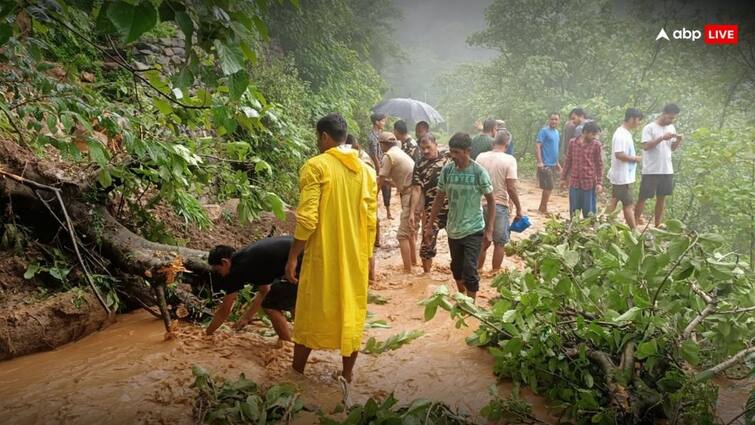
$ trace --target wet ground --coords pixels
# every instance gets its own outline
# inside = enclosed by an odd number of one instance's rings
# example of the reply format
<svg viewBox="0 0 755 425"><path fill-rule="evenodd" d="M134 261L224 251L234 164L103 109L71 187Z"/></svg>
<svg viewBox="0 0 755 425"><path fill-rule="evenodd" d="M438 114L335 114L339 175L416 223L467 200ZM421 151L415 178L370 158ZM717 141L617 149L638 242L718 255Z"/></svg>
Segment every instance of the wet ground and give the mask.
<svg viewBox="0 0 755 425"><path fill-rule="evenodd" d="M261 336L261 324L255 323L240 333L225 329L212 337L204 336L200 327L186 324L179 326L176 339L165 341L163 324L142 310L120 316L115 325L51 352L36 354L0 363L0 408L3 424L184 424L193 423L192 408L193 398L191 366L198 364L215 375L235 378L241 373L263 385L279 382L292 382L300 389L304 400L329 412L341 401L341 394L331 374L341 368L338 352L314 352L304 378L289 370L292 353L290 345L277 346L275 337ZM445 313L440 311L433 321L423 322L423 308L416 303L431 294L438 285L452 285L447 244L443 232L438 245L439 251L434 271L424 276L418 267L409 276L402 273L395 235L399 213L395 211L393 223L382 219L384 245L377 253L379 282L371 291L388 300L386 305L368 305L373 320L386 319L391 329L371 329L366 332L365 339L373 335L380 341L400 331L420 329L426 332L422 337L396 350L377 355L360 354L352 387L354 401L364 401L370 396L393 393L404 402L418 397L441 401L475 416L488 401L490 385L497 385L504 396L511 391L509 383L498 383L492 373L492 359L485 350L466 345L464 340L475 328L472 319L469 328L457 329ZM742 384L721 381L723 418L733 418L744 406L748 388ZM526 181L520 189L524 207L537 205L540 193ZM553 421L541 398L525 393L541 420ZM495 295L488 285L492 276L488 271L484 276L479 295L481 305ZM567 208L566 197L555 195L552 202L552 210L564 214ZM295 422L303 424L317 422L313 414L302 414ZM542 217L529 213L536 229L542 226ZM506 258L504 267L518 267L518 260Z"/></svg>

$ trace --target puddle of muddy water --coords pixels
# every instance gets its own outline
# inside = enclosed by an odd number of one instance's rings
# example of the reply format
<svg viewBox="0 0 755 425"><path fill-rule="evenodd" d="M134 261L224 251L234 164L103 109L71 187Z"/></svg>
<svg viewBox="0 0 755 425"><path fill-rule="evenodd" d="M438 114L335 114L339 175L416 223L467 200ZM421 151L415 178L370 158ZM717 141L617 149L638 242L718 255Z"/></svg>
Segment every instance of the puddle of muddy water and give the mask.
<svg viewBox="0 0 755 425"><path fill-rule="evenodd" d="M235 379L241 373L263 385L291 381L301 391L303 400L330 412L341 401L341 394L331 375L341 367L338 352L314 352L304 378L290 371L291 346L277 347L275 338L259 336L259 327L252 326L242 333L221 332L212 338L205 337L198 326L181 325L174 340L164 341L163 323L142 311L119 316L117 323L102 331L51 352L36 354L0 363L0 408L2 424L36 425L41 424L192 424L193 389L192 364L201 366L213 374ZM423 329L424 336L396 350L375 356L361 354L358 360L352 389L354 401L362 402L371 396L383 396L393 392L403 403L419 397L439 401L474 415L489 401L489 387L496 384L504 397L512 391L509 383L498 383L492 373L492 358L485 350L465 345L465 339L475 327L471 320L469 328L457 329L443 313L430 322L424 322L422 308L416 303L429 295L437 285L449 283L447 244L443 238L438 244L437 270L427 276L401 274L397 252L379 251L381 283L373 290L388 300L388 304L367 306L376 319L386 319L391 329L370 329L364 337L374 336L380 340L404 330ZM718 380L721 387L719 410L727 421L742 412L750 385ZM524 391L524 397L533 404L539 417L550 422L554 421L541 398ZM485 278L480 302L495 295ZM302 414L295 422L299 424L316 423L316 415ZM556 198L557 210L564 209L565 199ZM507 258L505 266L517 266Z"/></svg>

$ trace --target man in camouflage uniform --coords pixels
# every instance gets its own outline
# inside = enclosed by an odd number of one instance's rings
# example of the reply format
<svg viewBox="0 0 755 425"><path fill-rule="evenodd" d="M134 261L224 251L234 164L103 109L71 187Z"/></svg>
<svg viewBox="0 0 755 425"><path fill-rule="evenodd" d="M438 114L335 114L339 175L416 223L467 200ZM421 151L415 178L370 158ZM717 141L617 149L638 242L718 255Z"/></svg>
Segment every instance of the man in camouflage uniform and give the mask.
<svg viewBox="0 0 755 425"><path fill-rule="evenodd" d="M415 142L409 134L407 125L405 121L399 120L394 123L394 134L397 140L401 142L400 148L416 162L422 157L419 150L418 142Z"/></svg>
<svg viewBox="0 0 755 425"><path fill-rule="evenodd" d="M433 224L428 223L437 192L438 180L441 170L451 159L447 152L439 150L435 136L431 133L426 133L420 140L419 146L423 157L415 165L412 177L412 197L411 201L412 211L416 209L424 197L424 207L421 218L423 231L432 224L432 239L422 238L420 249L420 256L423 268L426 273L432 269L432 261L436 254L436 243L439 230L445 228L448 211L448 204L447 199ZM416 218L413 214L409 221L413 228L417 228Z"/></svg>

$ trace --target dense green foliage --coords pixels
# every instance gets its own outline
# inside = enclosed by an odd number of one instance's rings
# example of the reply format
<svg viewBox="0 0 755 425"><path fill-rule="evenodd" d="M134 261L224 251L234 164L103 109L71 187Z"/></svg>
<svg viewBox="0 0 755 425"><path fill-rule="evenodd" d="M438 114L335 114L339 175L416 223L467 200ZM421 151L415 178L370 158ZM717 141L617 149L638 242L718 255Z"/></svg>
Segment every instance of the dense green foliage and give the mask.
<svg viewBox="0 0 755 425"><path fill-rule="evenodd" d="M755 61L747 36L752 30L751 15L728 4L722 14L741 24L742 46L716 46L697 43L654 41L661 25L668 29L689 26L690 16L667 20L654 2L617 3L610 1L578 1L567 5L547 1L495 1L486 11L487 28L469 37L470 44L496 50L501 54L490 63L465 65L439 79L438 84L448 90L439 108L454 126L472 131L472 124L481 117L493 116L505 119L514 137L516 155L533 154L535 133L546 121L549 111L560 111L564 121L571 108L581 106L603 127L603 142L610 143L611 133L621 124L626 107L635 107L644 112L648 121L653 119L665 103L674 102L683 108L675 127L687 137L682 149L674 154L678 190L669 202L671 216L689 223L694 230L719 232L742 254L751 256L755 236L751 214L753 155L753 110L755 95ZM707 16L702 12L684 10L703 22Z"/></svg>
<svg viewBox="0 0 755 425"><path fill-rule="evenodd" d="M48 156L51 145L67 160L87 168L97 183L91 188L100 201L125 202L135 223L149 237L162 240L160 225L150 212L160 203L170 204L189 223L207 227L210 223L201 204L239 198L238 214L241 221L253 220L263 209L283 214L284 201L296 202L297 169L314 150L312 124L320 115L337 110L345 115L355 130L366 121L364 114L378 98L382 80L366 59L381 52L370 34L358 30L368 4L343 1L292 3L265 1L215 2L136 1L8 3L2 10L0 26L1 59L8 71L0 82L2 118L0 124L8 136ZM132 55L133 44L165 36L179 36L185 41L183 62L177 68L156 63L152 68L139 68ZM350 13L354 29L349 35L328 15L333 9Z"/></svg>
<svg viewBox="0 0 755 425"><path fill-rule="evenodd" d="M713 423L717 390L708 380L713 374L724 371L712 368L739 354L738 361L747 360L749 373L755 373L755 333L755 280L749 265L722 248L721 236L687 231L679 221L669 220L667 230L652 230L638 236L623 226L591 220L567 223L550 222L546 231L514 244L509 251L525 258L525 271L507 270L494 281L500 298L487 310L474 305L469 298L457 293L452 304L445 286L424 302L427 320L441 307L462 323L470 314L482 322L468 343L488 347L495 360L494 372L500 377L512 379L549 398L579 423L627 423L647 416L666 417L678 423Z"/></svg>
<svg viewBox="0 0 755 425"><path fill-rule="evenodd" d="M714 232L720 234L729 246L744 257L749 258L750 268L755 268L755 203L755 128L750 127L739 129L726 129L715 131L703 127L693 132L674 164L676 175L675 193L669 205L669 214L686 223L691 229L701 232Z"/></svg>
<svg viewBox="0 0 755 425"><path fill-rule="evenodd" d="M441 108L457 124L470 126L481 117L494 114L507 120L516 140L531 148L537 129L544 124L550 111L566 113L574 106L582 106L607 129L619 126L626 107L636 107L648 114L657 113L665 102L675 102L681 105L680 126L683 130L706 126L753 124L752 117L748 112L753 103L753 70L736 47L711 48L699 42L673 45L656 42L654 36L661 25L674 29L678 22L661 20L649 2L624 3L625 10L617 10L615 1L578 1L567 5L540 0L535 1L495 1L486 11L487 29L473 35L469 40L472 44L497 50L501 55L491 63L466 66L440 81L451 89Z"/></svg>
<svg viewBox="0 0 755 425"><path fill-rule="evenodd" d="M303 79L310 83L311 93L305 100L315 115L320 116L334 110L343 114L353 132L358 133L369 121L369 109L379 101L384 82L377 72L369 63L370 58L380 62L386 48L392 44L389 37L378 26L386 21L379 7L391 4L384 1L379 4L364 1L324 0L307 1L305 8L277 8L272 13L271 34L296 65Z"/></svg>
<svg viewBox="0 0 755 425"><path fill-rule="evenodd" d="M473 423L470 418L454 411L444 404L421 399L415 400L404 406L399 404L392 394L385 399L381 401L371 397L362 405L355 405L350 408L345 419L337 420L321 415L320 425L363 425L394 424L427 424L450 425L468 425Z"/></svg>
<svg viewBox="0 0 755 425"><path fill-rule="evenodd" d="M194 366L192 370L195 380L192 386L197 392L194 407L195 418L198 423L217 424L250 423L258 424L289 423L305 407L294 388L286 384L274 385L265 391L242 374L237 380L231 381L211 376L200 367ZM339 405L340 411L329 416L319 411L319 423L323 425L413 424L428 423L443 425L467 425L473 423L468 417L452 410L444 404L420 399L415 400L407 405L400 405L392 394L382 401L371 397L363 404L357 404L349 407L347 412L343 412L343 405Z"/></svg>

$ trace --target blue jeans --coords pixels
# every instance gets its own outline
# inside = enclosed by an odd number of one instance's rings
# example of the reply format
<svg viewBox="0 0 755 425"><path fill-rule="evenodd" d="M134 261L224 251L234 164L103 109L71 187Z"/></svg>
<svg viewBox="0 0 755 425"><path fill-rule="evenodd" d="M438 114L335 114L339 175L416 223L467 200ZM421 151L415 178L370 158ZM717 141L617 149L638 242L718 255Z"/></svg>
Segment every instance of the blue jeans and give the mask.
<svg viewBox="0 0 755 425"><path fill-rule="evenodd" d="M509 210L508 206L496 204L496 211L493 238L493 243L497 246L504 246L510 239L510 233ZM487 205L483 206L484 216L487 226Z"/></svg>
<svg viewBox="0 0 755 425"><path fill-rule="evenodd" d="M582 210L582 214L585 218L590 214L596 215L597 209L597 202L595 189L585 190L577 188L571 187L569 191L569 196L570 216L575 216L578 210Z"/></svg>

